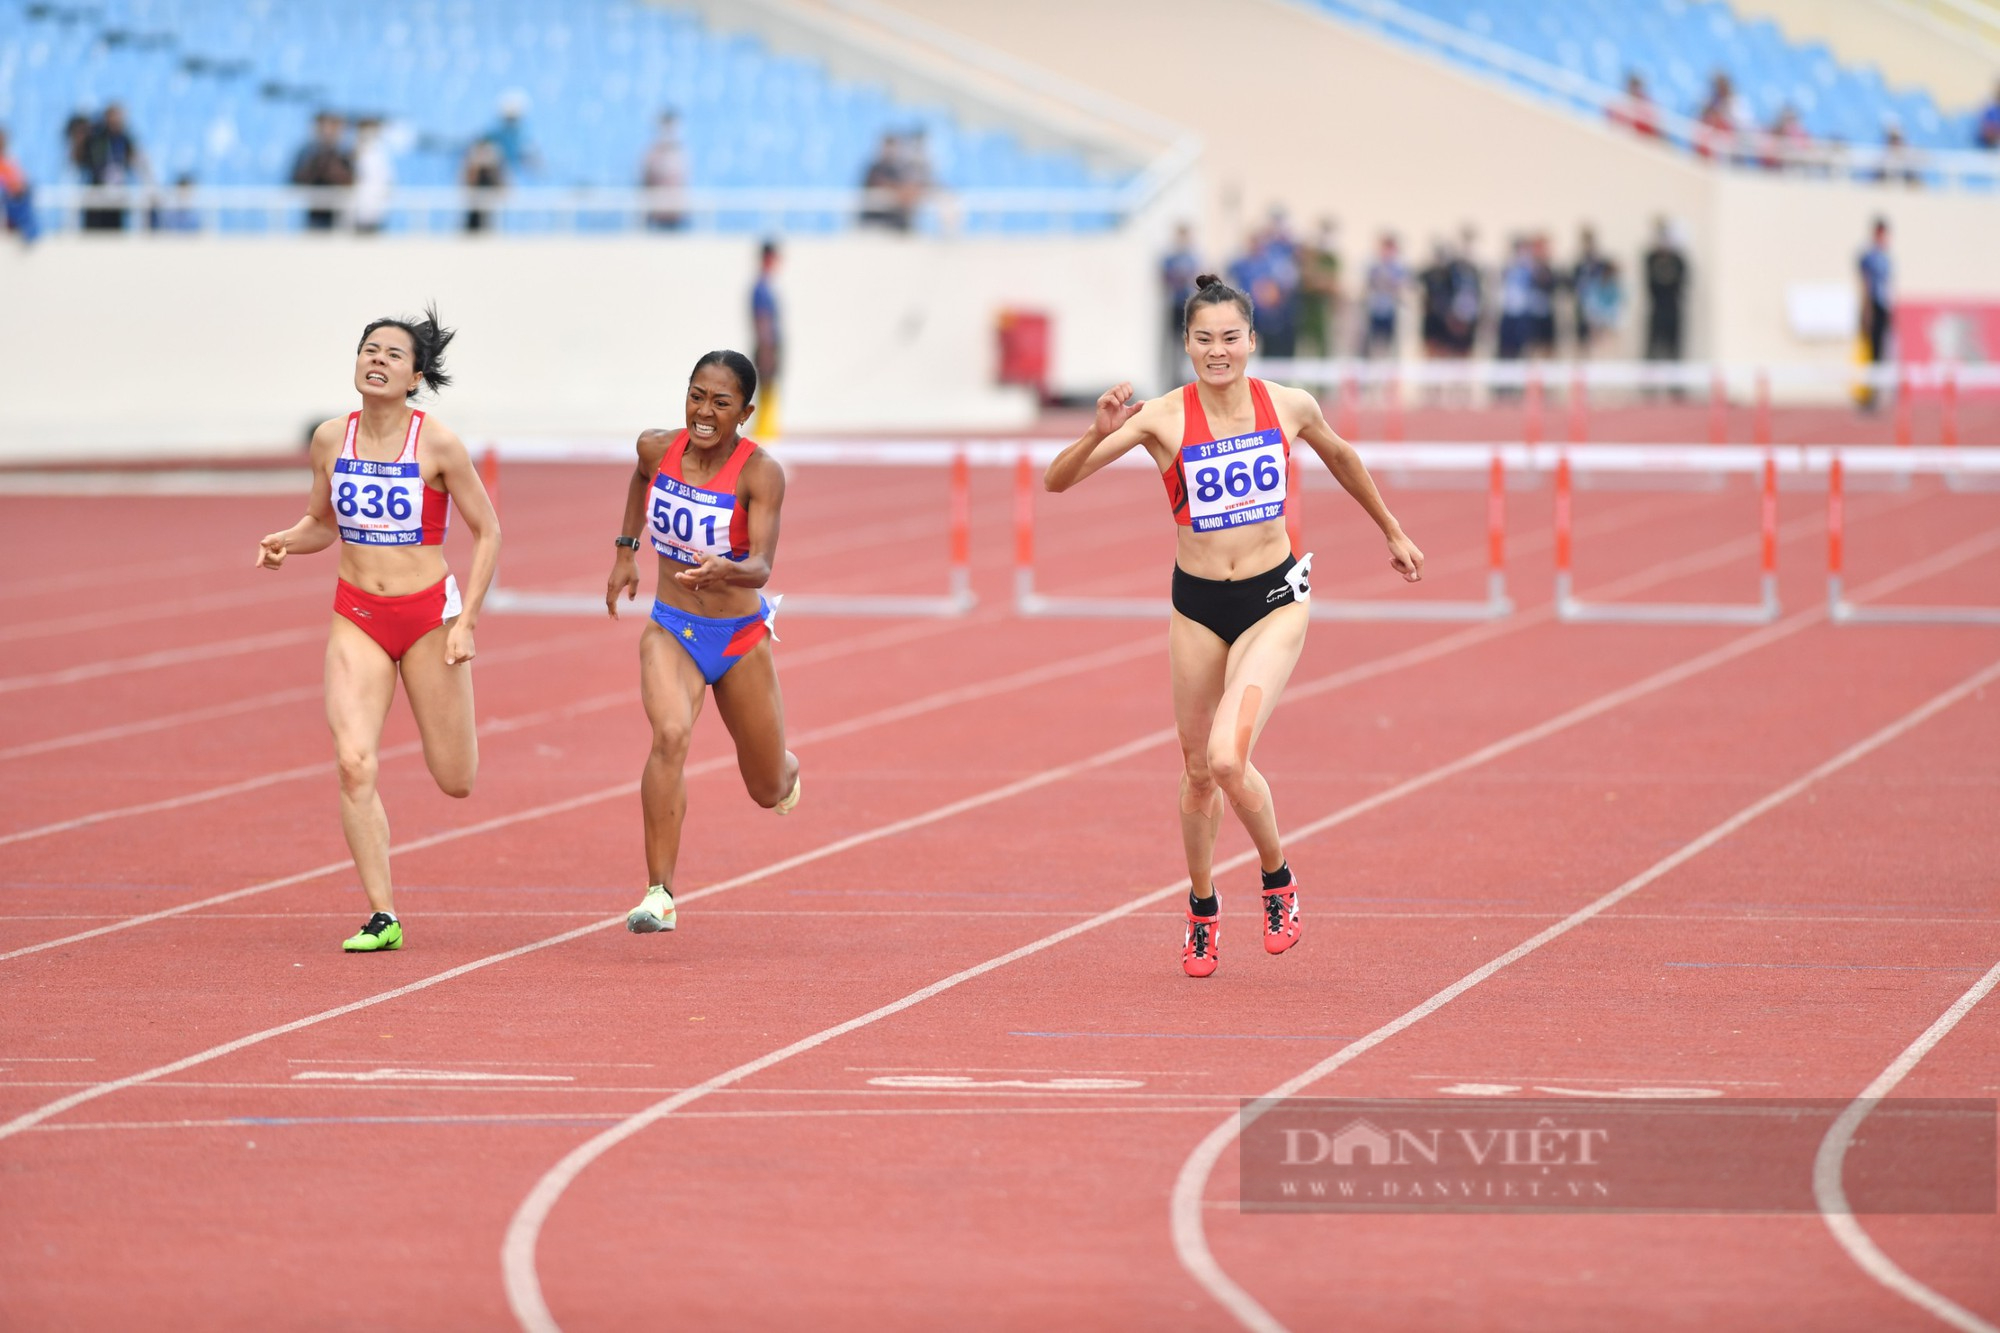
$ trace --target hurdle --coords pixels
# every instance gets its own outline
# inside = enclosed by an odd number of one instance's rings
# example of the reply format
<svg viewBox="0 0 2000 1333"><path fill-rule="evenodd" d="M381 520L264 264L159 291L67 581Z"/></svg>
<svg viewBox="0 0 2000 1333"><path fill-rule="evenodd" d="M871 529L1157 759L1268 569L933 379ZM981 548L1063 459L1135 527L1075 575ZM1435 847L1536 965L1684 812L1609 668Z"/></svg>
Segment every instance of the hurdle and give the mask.
<svg viewBox="0 0 2000 1333"><path fill-rule="evenodd" d="M1484 599L1401 601L1379 598L1339 600L1315 594L1308 598L1309 615L1316 620L1422 622L1465 622L1499 620L1515 610L1507 589L1505 569L1506 491L1505 446L1492 444L1357 446L1367 466L1450 472L1484 471L1487 485L1487 594ZM1051 595L1038 591L1035 578L1037 457L1024 447L1015 460L1015 549L1014 602L1016 613L1024 617L1161 618L1170 609L1169 599ZM1304 505L1302 460L1295 456L1289 470L1286 522L1294 556L1304 554L1300 524ZM1149 455L1134 451L1111 466L1152 466Z"/></svg>
<svg viewBox="0 0 2000 1333"><path fill-rule="evenodd" d="M1953 624L2000 625L2000 606L1987 606L1856 603L1847 600L1844 584L1845 508L1845 477L1847 473L1940 474L1952 489L1959 489L1958 479L1967 474L2000 475L2000 450L1960 450L1949 444L1935 448L1899 447L1840 447L1808 451L1808 465L1824 460L1827 476L1828 573L1827 578L1828 617L1836 625L1877 624Z"/></svg>
<svg viewBox="0 0 2000 1333"><path fill-rule="evenodd" d="M1777 531L1777 455L1773 449L1732 446L1628 446L1567 447L1558 453L1555 466L1555 611L1560 622L1579 623L1765 624L1775 621L1781 612L1776 575ZM1572 455L1589 469L1638 472L1682 471L1760 473L1762 477L1760 501L1761 568L1759 600L1747 603L1626 603L1585 601L1574 596L1572 568Z"/></svg>
<svg viewBox="0 0 2000 1333"><path fill-rule="evenodd" d="M782 609L789 615L903 618L947 618L965 616L977 606L970 569L970 446L958 441L920 441L891 444L791 441L770 450L783 467L792 464L947 468L950 479L947 591L940 595L859 594L787 592ZM497 570L485 603L488 610L525 614L563 616L604 614L603 597L593 593L530 590L504 586ZM503 449L488 447L480 468L490 493L497 495L502 452L537 461L609 461L604 450L583 446L524 444ZM615 454L621 463L632 456L628 445Z"/></svg>

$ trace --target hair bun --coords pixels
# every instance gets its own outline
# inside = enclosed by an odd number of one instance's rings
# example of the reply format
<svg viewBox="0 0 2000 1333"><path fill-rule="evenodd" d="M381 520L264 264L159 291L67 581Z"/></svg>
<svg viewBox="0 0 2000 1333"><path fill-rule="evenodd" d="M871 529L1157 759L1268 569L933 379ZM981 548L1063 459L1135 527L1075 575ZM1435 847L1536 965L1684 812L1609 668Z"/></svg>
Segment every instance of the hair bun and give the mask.
<svg viewBox="0 0 2000 1333"><path fill-rule="evenodd" d="M1195 281L1195 287L1197 291L1214 286L1222 286L1222 280L1218 275L1211 273L1198 275Z"/></svg>

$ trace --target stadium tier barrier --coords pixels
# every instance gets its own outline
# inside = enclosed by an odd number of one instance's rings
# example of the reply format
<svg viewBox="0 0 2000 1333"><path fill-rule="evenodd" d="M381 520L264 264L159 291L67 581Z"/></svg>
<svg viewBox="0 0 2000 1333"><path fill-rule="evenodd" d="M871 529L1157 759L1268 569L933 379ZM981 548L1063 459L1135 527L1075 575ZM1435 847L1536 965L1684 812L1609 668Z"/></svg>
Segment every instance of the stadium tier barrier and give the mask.
<svg viewBox="0 0 2000 1333"><path fill-rule="evenodd" d="M1506 579L1507 489L1554 484L1555 612L1566 623L1761 624L1779 616L1777 500L1782 476L1828 488L1828 616L1835 624L2000 624L2000 607L1855 604L1846 597L1843 579L1846 479L1859 473L1904 483L1917 476L1939 476L1951 490L2000 490L2000 448L1794 445L1718 446L1709 444L1617 445L1523 442L1358 444L1362 460L1378 474L1425 474L1485 490L1486 597L1475 601L1424 598L1310 599L1314 618L1353 621L1486 621L1507 617L1515 608ZM1759 562L1756 599L1740 603L1621 603L1583 600L1574 594L1572 560L1574 499L1579 474L1595 479L1598 488L1641 487L1658 478L1758 477ZM1022 617L1155 618L1167 612L1167 599L1052 595L1039 590L1035 573L1039 473L1069 441L1046 439L938 439L864 442L790 440L770 448L782 465L944 469L949 482L945 592L935 595L788 593L784 609L801 614L898 618L963 616L977 605L971 574L971 469L1009 468L1013 479L1013 610ZM518 439L486 446L481 471L497 497L502 461L630 464L630 444ZM601 594L515 588L496 577L486 605L496 611L549 615L603 614ZM1300 528L1307 492L1302 458L1294 457L1288 481L1287 527L1295 554L1303 551ZM1115 459L1110 468L1153 470L1149 455L1137 450Z"/></svg>
<svg viewBox="0 0 2000 1333"><path fill-rule="evenodd" d="M763 233L795 230L842 231L857 228L863 211L902 210L905 202L891 190L842 187L649 189L605 186L402 187L384 197L379 221L392 233L453 235L464 230L468 213L481 213L488 228L504 232L561 233L644 230L651 215L677 215L687 229ZM53 234L75 229L85 209L135 213L140 221L129 228L92 235L96 241L184 240L187 233L263 234L296 231L308 209L332 213L343 231L352 225L356 201L352 188L273 186L82 185L55 183L36 188L33 203L40 229ZM978 230L1101 231L1121 225L1150 206L1167 182L1153 171L1122 184L1056 188L990 187L927 191L915 221L919 229L949 235ZM147 226L148 217L171 219Z"/></svg>

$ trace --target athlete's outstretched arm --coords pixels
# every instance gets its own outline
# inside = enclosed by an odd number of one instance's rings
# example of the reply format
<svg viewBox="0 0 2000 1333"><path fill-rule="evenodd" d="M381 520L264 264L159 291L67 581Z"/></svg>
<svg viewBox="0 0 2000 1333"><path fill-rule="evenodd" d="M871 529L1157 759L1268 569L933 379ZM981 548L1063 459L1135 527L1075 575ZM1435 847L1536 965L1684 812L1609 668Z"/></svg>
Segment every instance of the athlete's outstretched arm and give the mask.
<svg viewBox="0 0 2000 1333"><path fill-rule="evenodd" d="M653 477L673 436L667 432L650 430L641 433L637 442L637 466L628 483L628 490L618 535L638 540L646 529L646 505ZM614 564L607 582L606 605L611 618L617 618L617 602L621 592L628 601L636 599L639 591L637 547L615 547Z"/></svg>
<svg viewBox="0 0 2000 1333"><path fill-rule="evenodd" d="M331 503L331 468L344 439L345 422L331 419L317 427L311 441L310 456L312 478L306 514L290 528L261 538L255 567L277 570L289 553L310 554L326 549L337 538Z"/></svg>
<svg viewBox="0 0 2000 1333"><path fill-rule="evenodd" d="M676 581L695 592L720 587L762 588L768 583L774 565L785 486L784 471L775 460L760 450L750 458L740 473L737 489L738 501L748 505L747 555L740 561L707 555L697 567L675 572Z"/></svg>
<svg viewBox="0 0 2000 1333"><path fill-rule="evenodd" d="M1151 436L1151 423L1145 413L1147 402L1134 399L1133 386L1128 382L1114 387L1100 397L1092 425L1080 439L1060 453L1045 472L1044 488L1053 494L1065 491Z"/></svg>
<svg viewBox="0 0 2000 1333"><path fill-rule="evenodd" d="M430 422L432 446L440 463L440 473L451 501L474 536L474 553L466 585L462 590L461 612L446 635L445 661L448 666L473 659L476 652L473 635L490 584L496 570L502 537L497 513L462 440L453 431Z"/></svg>
<svg viewBox="0 0 2000 1333"><path fill-rule="evenodd" d="M1300 414L1301 424L1295 435L1312 448L1340 484L1364 509L1381 530L1389 545L1392 567L1410 583L1421 580L1424 557L1388 509L1357 451L1328 426L1316 397L1306 391L1273 385L1273 392L1284 396L1287 407Z"/></svg>

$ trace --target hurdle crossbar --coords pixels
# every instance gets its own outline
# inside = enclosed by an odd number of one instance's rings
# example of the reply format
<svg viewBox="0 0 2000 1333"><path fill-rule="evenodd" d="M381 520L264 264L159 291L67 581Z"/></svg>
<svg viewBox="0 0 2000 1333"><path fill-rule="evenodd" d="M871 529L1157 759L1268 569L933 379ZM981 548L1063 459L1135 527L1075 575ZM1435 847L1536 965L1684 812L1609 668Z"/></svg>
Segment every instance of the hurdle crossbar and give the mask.
<svg viewBox="0 0 2000 1333"><path fill-rule="evenodd" d="M1808 450L1809 464L1823 464L1827 473L1828 590L1828 618L1836 625L1873 624L2000 624L2000 606L1855 603L1847 599L1844 586L1845 506L1845 477L1849 472L1906 475L1915 472L1941 475L1955 490L1966 475L2000 475L2000 450L1961 450L1950 446L1938 448L1882 447L1833 448Z"/></svg>
<svg viewBox="0 0 2000 1333"><path fill-rule="evenodd" d="M1775 621L1781 613L1776 574L1778 458L1773 448L1710 446L1586 446L1560 450L1555 461L1555 610L1559 620L1570 623L1766 624ZM1761 473L1760 513L1761 569L1758 600L1746 603L1630 603L1585 601L1574 596L1572 568L1572 456L1587 469L1647 472L1690 470L1709 472Z"/></svg>
<svg viewBox="0 0 2000 1333"><path fill-rule="evenodd" d="M1312 619L1349 621L1448 622L1490 621L1510 615L1515 608L1507 590L1505 571L1505 526L1506 446L1482 444L1358 446L1369 466L1454 472L1483 471L1487 479L1487 596L1477 600L1334 599L1316 594L1307 599ZM1097 597L1044 594L1037 589L1035 575L1037 461L1035 451L1023 448L1015 461L1015 610L1027 617L1157 618L1166 614L1171 603L1165 598ZM1294 555L1304 554L1300 524L1304 493L1301 459L1294 456L1289 476L1286 523ZM1148 454L1136 452L1124 456L1112 466L1152 466Z"/></svg>
<svg viewBox="0 0 2000 1333"><path fill-rule="evenodd" d="M859 444L797 441L774 447L770 452L783 465L798 463L932 467L946 467L950 478L948 587L942 595L858 594L787 592L783 603L785 614L901 618L946 618L967 615L977 604L970 571L970 466L973 447L961 442L927 441L892 444ZM602 615L604 599L592 593L524 590L503 586L497 572L484 604L491 610L543 615ZM537 461L604 461L602 450L527 445L509 451ZM488 449L480 467L490 492L498 493L500 450Z"/></svg>

